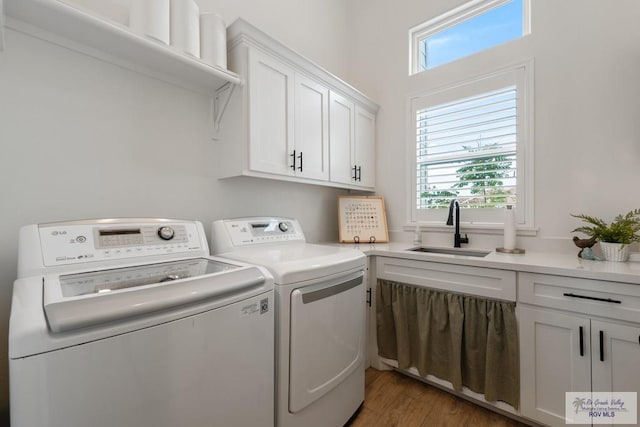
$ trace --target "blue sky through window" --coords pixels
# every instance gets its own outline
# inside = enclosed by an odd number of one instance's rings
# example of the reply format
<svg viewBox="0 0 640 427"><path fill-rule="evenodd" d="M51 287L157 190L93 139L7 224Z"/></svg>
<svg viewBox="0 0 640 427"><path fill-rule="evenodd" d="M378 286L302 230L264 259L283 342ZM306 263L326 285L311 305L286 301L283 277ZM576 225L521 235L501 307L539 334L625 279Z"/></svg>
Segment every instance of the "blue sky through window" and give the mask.
<svg viewBox="0 0 640 427"><path fill-rule="evenodd" d="M523 36L523 9L522 0L513 0L487 12L423 39L420 44L420 63L421 69L429 69L452 61L519 37Z"/></svg>

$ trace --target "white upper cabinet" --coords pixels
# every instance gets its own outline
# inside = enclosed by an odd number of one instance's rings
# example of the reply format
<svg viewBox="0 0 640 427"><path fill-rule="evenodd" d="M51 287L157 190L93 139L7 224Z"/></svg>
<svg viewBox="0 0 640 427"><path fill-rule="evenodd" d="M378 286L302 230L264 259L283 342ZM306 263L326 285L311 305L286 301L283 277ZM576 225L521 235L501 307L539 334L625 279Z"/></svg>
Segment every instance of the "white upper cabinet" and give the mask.
<svg viewBox="0 0 640 427"><path fill-rule="evenodd" d="M330 101L330 180L335 183L345 184L367 190L373 190L375 186L375 114L357 104L353 100L331 91Z"/></svg>
<svg viewBox="0 0 640 427"><path fill-rule="evenodd" d="M290 68L268 56L256 50L250 50L249 55L249 78L248 82L249 98L249 169L276 174L293 175L294 171L290 168L289 155L293 153L294 143L293 101L294 93L294 71Z"/></svg>
<svg viewBox="0 0 640 427"><path fill-rule="evenodd" d="M375 126L376 118L374 114L358 105L355 106L355 128L354 151L355 164L357 167L358 177L357 185L373 189L375 186Z"/></svg>
<svg viewBox="0 0 640 427"><path fill-rule="evenodd" d="M328 89L314 81L298 73L280 61L257 50L249 50L249 71L248 75L249 105L249 169L255 171L320 180L328 180Z"/></svg>
<svg viewBox="0 0 640 427"><path fill-rule="evenodd" d="M217 170L221 178L241 175L374 191L375 116L379 107L352 87L239 18L228 28L229 50L229 67L244 79L244 87L231 95L224 123L219 132L216 152Z"/></svg>
<svg viewBox="0 0 640 427"><path fill-rule="evenodd" d="M330 178L333 183L354 184L357 178L354 154L355 134L354 120L355 114L355 106L354 102L336 93L330 92Z"/></svg>
<svg viewBox="0 0 640 427"><path fill-rule="evenodd" d="M319 180L328 180L329 176L329 122L328 118L329 96L329 90L324 86L298 73L295 79L295 164L296 174L303 177Z"/></svg>

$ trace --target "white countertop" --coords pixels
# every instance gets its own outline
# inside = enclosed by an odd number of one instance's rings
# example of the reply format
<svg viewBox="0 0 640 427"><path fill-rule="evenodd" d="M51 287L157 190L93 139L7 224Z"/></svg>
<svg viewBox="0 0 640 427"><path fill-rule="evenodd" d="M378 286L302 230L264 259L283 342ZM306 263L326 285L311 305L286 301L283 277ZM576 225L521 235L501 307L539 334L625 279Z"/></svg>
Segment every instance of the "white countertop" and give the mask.
<svg viewBox="0 0 640 427"><path fill-rule="evenodd" d="M574 254L570 255L552 253L530 252L521 255L498 253L494 251L482 258L469 256L416 252L407 250L417 246L410 243L392 242L391 243L361 244L335 244L341 246L359 249L369 256L383 256L407 259L491 268L524 272L538 273L636 284L640 284L640 262L617 262L582 260Z"/></svg>

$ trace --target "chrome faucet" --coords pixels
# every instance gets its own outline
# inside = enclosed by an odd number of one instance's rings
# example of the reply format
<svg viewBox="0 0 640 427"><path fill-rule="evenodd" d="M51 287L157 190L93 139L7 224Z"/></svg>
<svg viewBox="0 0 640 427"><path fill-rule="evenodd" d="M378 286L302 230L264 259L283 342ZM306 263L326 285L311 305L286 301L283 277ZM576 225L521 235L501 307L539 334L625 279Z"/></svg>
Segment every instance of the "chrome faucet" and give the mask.
<svg viewBox="0 0 640 427"><path fill-rule="evenodd" d="M464 239L460 234L460 209L458 201L455 199L453 199L450 204L448 218L446 224L452 226L450 225L454 225L454 205L455 207L455 223L454 246L456 248L460 248L462 243L469 244L469 239L466 233Z"/></svg>

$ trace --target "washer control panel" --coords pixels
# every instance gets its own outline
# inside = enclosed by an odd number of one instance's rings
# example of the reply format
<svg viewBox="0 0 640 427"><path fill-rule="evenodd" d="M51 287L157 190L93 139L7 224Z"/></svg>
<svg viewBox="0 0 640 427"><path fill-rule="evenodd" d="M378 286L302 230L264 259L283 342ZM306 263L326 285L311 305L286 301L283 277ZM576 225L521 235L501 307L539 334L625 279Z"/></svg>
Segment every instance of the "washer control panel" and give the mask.
<svg viewBox="0 0 640 427"><path fill-rule="evenodd" d="M39 225L39 234L44 264L46 266L62 265L116 259L199 251L203 250L201 231L196 222L186 221L176 222L140 223L125 223L120 221L112 223L79 222L71 222Z"/></svg>
<svg viewBox="0 0 640 427"><path fill-rule="evenodd" d="M254 217L248 218L232 219L214 222L212 229L213 233L212 242L213 249L227 249L231 247L243 246L255 244L300 241L304 242L305 238L301 228L297 220L289 218L267 217Z"/></svg>

